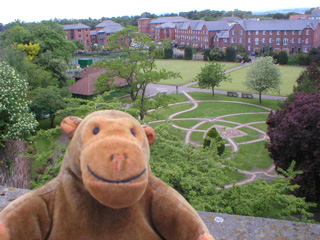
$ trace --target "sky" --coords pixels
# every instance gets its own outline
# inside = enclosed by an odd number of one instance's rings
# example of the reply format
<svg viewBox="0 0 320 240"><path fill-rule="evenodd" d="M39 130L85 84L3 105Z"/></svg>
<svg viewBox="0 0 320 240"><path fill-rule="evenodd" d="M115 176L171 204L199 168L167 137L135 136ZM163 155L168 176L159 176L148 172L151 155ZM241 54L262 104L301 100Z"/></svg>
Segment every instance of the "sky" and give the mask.
<svg viewBox="0 0 320 240"><path fill-rule="evenodd" d="M295 0L269 0L264 3L263 1L243 0L214 1L210 0L199 0L195 1L189 0L182 1L172 0L124 0L120 1L115 0L111 1L103 0L55 0L51 1L45 0L4 0L1 4L0 23L6 24L18 20L26 22L36 22L58 18L59 19L87 19L90 17L93 19L99 19L102 17L132 16L139 15L144 12L148 12L159 15L165 13L173 13L186 12L195 10L199 11L207 9L214 10L223 10L228 11L236 9L247 11L255 11L290 8L304 8L319 7L315 5L317 1L311 0L305 0L301 1Z"/></svg>

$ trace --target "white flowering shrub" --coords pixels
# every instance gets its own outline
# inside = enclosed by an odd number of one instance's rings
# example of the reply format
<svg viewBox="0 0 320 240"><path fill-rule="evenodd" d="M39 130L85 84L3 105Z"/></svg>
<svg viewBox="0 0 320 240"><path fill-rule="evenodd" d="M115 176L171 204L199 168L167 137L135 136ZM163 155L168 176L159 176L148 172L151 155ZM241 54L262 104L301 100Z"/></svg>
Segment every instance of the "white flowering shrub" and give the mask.
<svg viewBox="0 0 320 240"><path fill-rule="evenodd" d="M0 142L6 141L7 139L20 140L25 138L29 136L35 129L38 123L36 120L34 115L30 111L30 102L27 98L27 94L28 84L26 80L20 78L13 68L8 65L4 62L0 60Z"/></svg>

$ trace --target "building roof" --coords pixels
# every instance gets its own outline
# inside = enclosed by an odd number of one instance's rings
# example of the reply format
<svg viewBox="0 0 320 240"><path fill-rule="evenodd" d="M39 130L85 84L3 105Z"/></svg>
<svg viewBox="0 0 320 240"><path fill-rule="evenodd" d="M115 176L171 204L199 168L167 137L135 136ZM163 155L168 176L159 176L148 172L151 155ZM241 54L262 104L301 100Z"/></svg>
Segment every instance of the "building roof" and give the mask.
<svg viewBox="0 0 320 240"><path fill-rule="evenodd" d="M73 94L87 96L91 96L93 95L96 88L94 87L94 83L97 82L99 76L100 76L107 71L104 68L100 69L89 67L84 69L84 70L77 74L78 76L82 76L82 78L69 87L71 93ZM113 84L123 86L127 84L125 79L123 78L115 77L114 80Z"/></svg>
<svg viewBox="0 0 320 240"><path fill-rule="evenodd" d="M219 20L217 21L221 21L234 22L241 21L242 19L238 17L224 17Z"/></svg>
<svg viewBox="0 0 320 240"><path fill-rule="evenodd" d="M320 8L318 7L314 9L309 17L311 18L314 17L320 17Z"/></svg>
<svg viewBox="0 0 320 240"><path fill-rule="evenodd" d="M100 33L115 33L125 28L120 25L119 26L117 25L109 25L111 26L107 26L97 32Z"/></svg>
<svg viewBox="0 0 320 240"><path fill-rule="evenodd" d="M219 32L215 35L219 38L223 38L221 39L228 38L229 38L229 31L222 31L220 32Z"/></svg>
<svg viewBox="0 0 320 240"><path fill-rule="evenodd" d="M308 19L310 20L274 20L254 21L249 21L243 20L245 21L240 22L245 29L249 31L268 30L275 31L280 30L302 30L307 27L309 26L313 29L315 29L319 23L319 21L317 20L312 20Z"/></svg>
<svg viewBox="0 0 320 240"><path fill-rule="evenodd" d="M94 29L93 31L90 31L90 36L98 35L97 34L97 33Z"/></svg>
<svg viewBox="0 0 320 240"><path fill-rule="evenodd" d="M191 30L196 30L201 31L206 22L203 20L195 20L193 21L188 21L180 23L175 24L177 25L177 29L180 30L188 30L190 26Z"/></svg>
<svg viewBox="0 0 320 240"><path fill-rule="evenodd" d="M233 26L227 23L229 22L225 21L207 21L209 22L205 22L205 23L207 27L208 31L215 31L226 30L230 29L230 26Z"/></svg>
<svg viewBox="0 0 320 240"><path fill-rule="evenodd" d="M163 28L161 29L168 28L175 28L176 26L176 24L171 22L167 22L169 23L166 23L156 26L156 28Z"/></svg>
<svg viewBox="0 0 320 240"><path fill-rule="evenodd" d="M151 18L142 18L138 19L138 21L143 20L151 20Z"/></svg>
<svg viewBox="0 0 320 240"><path fill-rule="evenodd" d="M152 19L150 22L150 24L158 24L170 22L176 23L179 22L191 21L187 19L179 16L176 17L161 17L156 19Z"/></svg>
<svg viewBox="0 0 320 240"><path fill-rule="evenodd" d="M85 29L90 29L90 27L81 23L77 23L79 24L64 25L62 26L64 26L64 30L70 30Z"/></svg>
<svg viewBox="0 0 320 240"><path fill-rule="evenodd" d="M110 20L106 20L102 22L97 25L96 24L96 28L102 28L110 26L122 26L118 23L114 22Z"/></svg>

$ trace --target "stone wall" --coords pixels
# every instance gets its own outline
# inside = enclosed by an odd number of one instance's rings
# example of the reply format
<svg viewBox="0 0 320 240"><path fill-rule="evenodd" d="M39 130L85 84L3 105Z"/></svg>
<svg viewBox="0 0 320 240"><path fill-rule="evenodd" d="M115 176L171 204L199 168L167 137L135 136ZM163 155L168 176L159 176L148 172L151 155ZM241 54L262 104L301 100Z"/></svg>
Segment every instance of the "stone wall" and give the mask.
<svg viewBox="0 0 320 240"><path fill-rule="evenodd" d="M217 213L199 212L199 214L216 240L294 240L300 239L307 240L320 240L320 225L278 220L254 217L240 216ZM8 188L0 186L0 210L1 210L12 201L21 195L29 191L24 189Z"/></svg>

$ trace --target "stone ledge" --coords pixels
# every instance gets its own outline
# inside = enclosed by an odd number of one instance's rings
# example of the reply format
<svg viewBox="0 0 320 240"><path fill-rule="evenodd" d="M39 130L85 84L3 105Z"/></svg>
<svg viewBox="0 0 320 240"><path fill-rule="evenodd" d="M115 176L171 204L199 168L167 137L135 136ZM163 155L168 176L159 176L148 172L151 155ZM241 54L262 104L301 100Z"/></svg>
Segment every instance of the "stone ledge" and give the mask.
<svg viewBox="0 0 320 240"><path fill-rule="evenodd" d="M200 215L206 224L212 235L214 236L215 240L263 240L267 239L272 240L295 240L299 239L314 240L320 240L320 225L303 223L290 221L286 221L263 218L232 215L219 213L199 212ZM0 211L8 204L12 201L30 190L2 187L0 185Z"/></svg>

